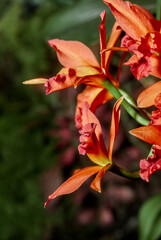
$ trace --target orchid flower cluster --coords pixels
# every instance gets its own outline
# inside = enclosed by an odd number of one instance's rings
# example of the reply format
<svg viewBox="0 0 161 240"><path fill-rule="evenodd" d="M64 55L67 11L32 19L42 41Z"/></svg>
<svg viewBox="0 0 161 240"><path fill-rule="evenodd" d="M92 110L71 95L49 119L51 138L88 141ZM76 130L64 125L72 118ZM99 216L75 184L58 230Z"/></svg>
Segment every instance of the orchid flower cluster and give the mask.
<svg viewBox="0 0 161 240"><path fill-rule="evenodd" d="M108 170L120 175L131 178L136 178L141 177L144 181L149 181L150 175L161 168L161 80L146 89L139 95L136 105L130 96L119 89L119 75L122 65L130 65L131 71L137 80L152 75L161 79L161 22L155 19L151 13L142 7L122 0L103 0L110 8L116 20L107 43L106 38L106 30L105 28L106 14L105 10L101 14L101 22L99 26L100 40L100 64L90 49L82 43L78 41L67 41L56 39L49 40L49 45L56 51L59 62L63 66L57 75L48 79L40 78L30 80L23 82L26 84L43 84L46 88L46 94L50 94L57 91L74 86L74 88L81 84L85 84L85 88L77 97L77 102L75 116L75 123L80 135L80 143L78 147L79 153L88 157L95 165L81 169L77 169L71 177L49 196L45 206L53 199L58 196L71 193L78 189L90 176L96 175L90 186L94 190L101 192L101 179ZM143 126L132 130L129 132L136 137L152 145L152 150L148 158L140 160L140 170L135 172L130 172L117 166L112 160L112 154L115 140L117 135L119 124L121 104L129 114L138 122ZM112 98L116 98L117 100L113 108L111 120L109 143L108 150L106 147L103 139L101 126L99 121L95 114L96 109L101 105L111 100ZM112 56L115 51L121 51L122 55L118 69L116 80L110 72L110 64ZM151 116L143 109L153 105L158 109L152 112ZM142 107L145 116L140 115L139 111ZM132 56L126 61L128 53ZM121 38L121 44L118 48L118 42ZM125 33L123 37L122 32Z"/></svg>

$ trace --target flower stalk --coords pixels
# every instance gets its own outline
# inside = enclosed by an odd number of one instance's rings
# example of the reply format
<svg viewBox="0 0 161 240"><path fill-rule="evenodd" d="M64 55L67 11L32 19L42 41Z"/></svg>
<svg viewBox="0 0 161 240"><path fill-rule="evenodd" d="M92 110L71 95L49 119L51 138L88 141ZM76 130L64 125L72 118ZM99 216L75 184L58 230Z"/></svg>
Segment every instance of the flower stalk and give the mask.
<svg viewBox="0 0 161 240"><path fill-rule="evenodd" d="M149 124L149 120L148 120L144 118L137 112L134 109L125 99L122 101L122 105L126 111L127 111L129 115L139 123L142 125L147 126ZM120 91L113 85L111 81L107 80L106 80L103 85L116 99L118 99L123 96L122 95ZM129 99L128 97L129 101L130 103L131 101L130 97ZM126 95L126 99L127 99L128 95Z"/></svg>
<svg viewBox="0 0 161 240"><path fill-rule="evenodd" d="M110 171L120 176L130 179L139 179L140 177L140 170L134 171L128 171L123 168L122 168L118 166L114 163L113 162L109 170Z"/></svg>

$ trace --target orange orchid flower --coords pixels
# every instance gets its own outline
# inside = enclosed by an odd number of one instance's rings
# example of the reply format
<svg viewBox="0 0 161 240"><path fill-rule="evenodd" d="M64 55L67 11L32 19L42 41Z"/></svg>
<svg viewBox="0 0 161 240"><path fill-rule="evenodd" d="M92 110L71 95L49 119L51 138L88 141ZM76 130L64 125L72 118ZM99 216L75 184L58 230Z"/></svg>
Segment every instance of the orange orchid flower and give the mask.
<svg viewBox="0 0 161 240"><path fill-rule="evenodd" d="M138 105L142 107L148 107L152 105L159 109L155 111L152 111L151 120L151 121L148 126L145 126L131 130L130 133L140 139L153 145L155 145L151 148L153 149L152 154L146 159L142 159L140 162L140 177L148 182L149 180L150 175L157 171L161 169L161 88L159 91L160 85L161 87L161 82L157 82L157 83L151 86L145 90L139 95L138 100Z"/></svg>
<svg viewBox="0 0 161 240"><path fill-rule="evenodd" d="M148 124L150 125L157 126L161 126L161 81L158 82L152 85L146 89L139 95L137 100L137 104L139 108L145 108L149 107L153 105L159 110L155 111L152 111L151 119L151 123Z"/></svg>
<svg viewBox="0 0 161 240"><path fill-rule="evenodd" d="M158 110L152 112L151 119L151 121L148 126L144 126L131 130L130 133L135 136L144 141L154 145L158 145L161 146L161 93L160 91L158 95L158 90L160 83L160 82L157 83L151 86L145 90L140 94L138 98L139 106L141 105L141 107L146 107L154 105ZM152 96L153 97L150 97L150 89L154 91L153 92L151 92ZM142 97L149 98L147 101L142 99L144 98ZM156 89L156 91L155 92L154 90ZM155 87L158 86L158 88ZM155 95L155 99L154 97Z"/></svg>
<svg viewBox="0 0 161 240"><path fill-rule="evenodd" d="M134 75L138 80L142 77L146 77L150 74L155 76L161 78L161 67L160 69L161 61L161 44L160 46L161 38L161 22L155 19L151 13L142 7L131 3L127 1L117 0L103 0L110 8L115 18L119 25L126 34L123 38L121 42L121 48L128 48L128 51L134 54L124 65L131 65L131 70Z"/></svg>
<svg viewBox="0 0 161 240"><path fill-rule="evenodd" d="M89 105L90 110L94 113L98 106L107 102L111 99L113 98L113 96L107 89L103 88L89 86L85 86L87 87L79 94L78 94L77 98L77 102L75 116L75 123L77 128L80 128L81 126L81 112L82 106L85 100L86 101L87 101Z"/></svg>
<svg viewBox="0 0 161 240"><path fill-rule="evenodd" d="M106 31L105 27L106 11L103 11L101 15L100 14L102 21L99 27L100 35L100 45L101 61L100 65L95 56L89 48L82 43L78 41L67 41L56 39L51 40L47 43L56 50L57 56L59 61L63 67L56 76L48 79L41 78L29 80L24 82L24 84L44 84L46 88L46 94L50 94L50 93L74 86L75 87L82 83L88 86L86 88L78 97L78 102L76 114L76 119L79 118L80 107L81 108L84 101L84 96L86 96L87 100L93 112L100 104L102 104L114 97L102 86L104 79L109 78L118 88L118 82L115 82L109 72L109 66L113 51L103 52L104 49L114 47L116 44L120 36L122 30L117 28L118 27L117 22L113 27L111 35L106 46Z"/></svg>
<svg viewBox="0 0 161 240"><path fill-rule="evenodd" d="M137 102L138 107L141 108L145 108L149 107L153 105L155 105L155 100L159 93L161 93L161 81L159 81L147 88L143 91L141 93L138 97Z"/></svg>
<svg viewBox="0 0 161 240"><path fill-rule="evenodd" d="M106 170L108 170L112 164L112 154L115 138L116 138L119 124L120 114L120 105L123 99L123 96L115 103L112 114L110 133L109 149L107 151L103 140L101 126L98 119L96 117L89 109L89 105L86 101L83 105L81 114L82 118L81 124L82 124L81 130L79 130L80 134L81 134L80 139L80 144L78 148L80 154L87 155L90 160L96 164L96 166L87 167L83 169L79 169L75 171L73 175L66 181L52 194L48 197L48 201L45 204L45 206L53 199L58 196L67 194L71 193L75 191L91 176L97 173L97 174L90 186L96 191L101 192L101 180Z"/></svg>

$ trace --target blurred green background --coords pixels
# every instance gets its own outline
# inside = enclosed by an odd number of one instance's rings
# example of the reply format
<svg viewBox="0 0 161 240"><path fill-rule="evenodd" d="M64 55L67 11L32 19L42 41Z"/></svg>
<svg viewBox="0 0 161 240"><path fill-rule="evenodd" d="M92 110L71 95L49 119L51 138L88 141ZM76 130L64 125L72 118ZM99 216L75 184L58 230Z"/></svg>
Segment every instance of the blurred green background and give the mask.
<svg viewBox="0 0 161 240"><path fill-rule="evenodd" d="M23 86L22 82L28 79L39 77L52 77L60 68L54 50L48 46L47 41L53 38L59 38L67 40L79 40L89 46L97 53L99 48L99 33L98 28L100 21L99 15L105 8L107 12L107 35L109 36L114 20L107 6L100 0L14 0L1 0L0 5L0 105L1 112L0 123L0 233L0 240L30 240L35 239L44 240L97 239L101 240L138 239L138 228L137 213L142 203L150 196L159 191L160 187L158 183L159 175L154 178L153 183L148 185L140 181L132 182L109 174L104 182L104 191L101 196L89 189L89 183L71 196L66 196L54 201L46 209L42 207L48 196L65 179L70 176L75 168L85 165L82 159L78 160L77 146L78 136L74 126L74 111L76 103L76 91L70 90L64 90L60 93L56 93L46 96L43 87ZM132 146L131 139L126 140L127 134L122 126L114 157L128 165L129 158L131 164L137 167L140 157L147 153L147 145L141 145L142 151ZM121 82L124 88L132 93L132 89L142 89L136 79L133 85L127 81ZM140 3L155 14L156 2L151 0L140 1L134 3ZM111 105L101 109L107 111L108 127L110 123ZM117 53L111 66L114 72L118 61ZM122 123L127 123L128 119L126 113L123 118ZM158 220L154 217L149 226ZM145 236L139 239L154 240ZM158 239L159 233L153 239ZM132 77L128 71L127 76ZM161 209L157 208L159 213Z"/></svg>

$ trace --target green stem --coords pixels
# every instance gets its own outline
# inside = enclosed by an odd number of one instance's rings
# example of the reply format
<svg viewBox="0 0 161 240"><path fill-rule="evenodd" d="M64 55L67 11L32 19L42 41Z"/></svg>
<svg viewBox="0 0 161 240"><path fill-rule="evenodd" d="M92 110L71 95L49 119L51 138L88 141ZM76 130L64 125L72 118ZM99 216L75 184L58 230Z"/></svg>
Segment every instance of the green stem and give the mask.
<svg viewBox="0 0 161 240"><path fill-rule="evenodd" d="M152 155L154 154L152 154L153 150L152 147L155 145L152 145L152 146L147 157L147 158Z"/></svg>
<svg viewBox="0 0 161 240"><path fill-rule="evenodd" d="M139 113L135 111L131 105L124 99L122 102L122 105L132 118L133 118L139 123L142 125L148 125L149 122L150 121L144 118L140 115L139 114ZM107 80L106 80L103 85L117 100L121 97L122 97L122 96L118 89L113 85L111 81Z"/></svg>
<svg viewBox="0 0 161 240"><path fill-rule="evenodd" d="M140 170L130 172L118 166L114 163L112 163L112 164L108 170L120 176L130 179L139 179L140 177L139 172L140 174ZM147 157L147 158L152 155L152 151L153 149L151 148L149 153Z"/></svg>
<svg viewBox="0 0 161 240"><path fill-rule="evenodd" d="M135 109L138 110L138 108L135 102L131 96L126 92L123 90L119 88L118 89L118 90L122 96L124 96L126 101Z"/></svg>
<svg viewBox="0 0 161 240"><path fill-rule="evenodd" d="M149 113L144 109L140 108L138 108L134 100L128 93L123 90L119 88L118 89L122 96L124 96L126 101L136 110L141 112L147 119L151 121L151 117Z"/></svg>
<svg viewBox="0 0 161 240"><path fill-rule="evenodd" d="M113 163L112 164L112 165L109 170L110 171L120 176L130 179L136 179L140 178L140 174L139 176L140 170L135 171L131 172L128 171L120 167Z"/></svg>
<svg viewBox="0 0 161 240"><path fill-rule="evenodd" d="M156 12L156 16L157 20L161 20L161 0L157 0L157 4L156 7L157 5Z"/></svg>

